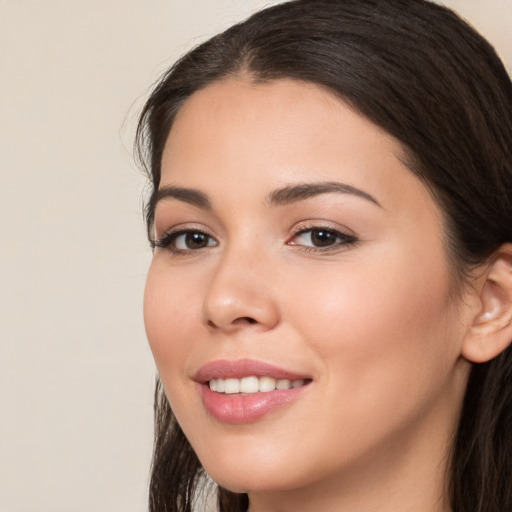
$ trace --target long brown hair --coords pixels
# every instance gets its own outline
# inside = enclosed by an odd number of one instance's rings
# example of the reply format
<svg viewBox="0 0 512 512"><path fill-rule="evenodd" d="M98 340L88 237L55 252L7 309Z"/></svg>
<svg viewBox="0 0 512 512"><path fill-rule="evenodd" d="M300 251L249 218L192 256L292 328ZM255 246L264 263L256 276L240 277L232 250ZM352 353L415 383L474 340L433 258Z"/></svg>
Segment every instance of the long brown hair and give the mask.
<svg viewBox="0 0 512 512"><path fill-rule="evenodd" d="M455 276L462 287L469 268L482 262L505 242L512 242L512 82L492 46L450 10L425 0L293 0L264 10L195 48L183 57L163 76L143 108L138 127L137 148L150 178L152 193L145 212L149 235L154 217L154 194L159 185L162 152L176 113L193 93L214 82L241 73L257 82L288 78L320 84L402 142L407 154L407 165L430 189L445 215L449 254ZM453 451L450 480L453 512L504 512L512 509L512 348L489 362L472 367ZM160 384L157 384L155 400L155 445L150 490L150 511L190 512L198 483L205 472L175 419ZM218 505L221 512L239 512L248 509L248 497L218 488Z"/></svg>

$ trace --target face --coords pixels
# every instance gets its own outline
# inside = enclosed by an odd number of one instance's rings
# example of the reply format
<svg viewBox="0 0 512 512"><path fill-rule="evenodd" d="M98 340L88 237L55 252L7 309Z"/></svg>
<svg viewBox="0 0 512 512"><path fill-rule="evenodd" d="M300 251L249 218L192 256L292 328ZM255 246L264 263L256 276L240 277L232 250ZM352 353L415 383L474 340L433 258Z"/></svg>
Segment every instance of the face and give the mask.
<svg viewBox="0 0 512 512"><path fill-rule="evenodd" d="M255 85L240 78L208 86L190 98L178 115L165 146L154 230L156 246L145 293L145 320L148 337L171 408L205 468L215 481L236 492L286 491L350 479L366 470L392 472L421 459L446 456L446 445L456 422L467 374L459 354L465 327L459 304L454 304L440 211L423 184L405 167L401 144L331 94L311 84L283 80Z"/></svg>

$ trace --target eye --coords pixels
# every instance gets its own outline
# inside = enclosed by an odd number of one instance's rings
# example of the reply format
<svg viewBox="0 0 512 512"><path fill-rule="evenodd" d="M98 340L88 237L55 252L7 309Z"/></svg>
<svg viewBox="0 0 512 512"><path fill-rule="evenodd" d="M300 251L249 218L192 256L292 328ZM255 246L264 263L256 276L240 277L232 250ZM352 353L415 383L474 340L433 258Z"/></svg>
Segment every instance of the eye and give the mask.
<svg viewBox="0 0 512 512"><path fill-rule="evenodd" d="M182 229L165 234L162 238L155 240L154 245L160 248L166 248L175 253L182 253L195 251L210 247L217 246L218 242L212 237L203 231L191 229L187 230Z"/></svg>
<svg viewBox="0 0 512 512"><path fill-rule="evenodd" d="M287 243L290 245L298 245L306 248L322 250L335 249L344 246L352 245L357 241L355 237L330 228L315 227L315 228L304 229L295 234L290 242Z"/></svg>
<svg viewBox="0 0 512 512"><path fill-rule="evenodd" d="M204 248L210 246L217 245L213 239L203 232L191 231L192 232L187 232L176 235L173 240L175 248L179 250L195 250Z"/></svg>

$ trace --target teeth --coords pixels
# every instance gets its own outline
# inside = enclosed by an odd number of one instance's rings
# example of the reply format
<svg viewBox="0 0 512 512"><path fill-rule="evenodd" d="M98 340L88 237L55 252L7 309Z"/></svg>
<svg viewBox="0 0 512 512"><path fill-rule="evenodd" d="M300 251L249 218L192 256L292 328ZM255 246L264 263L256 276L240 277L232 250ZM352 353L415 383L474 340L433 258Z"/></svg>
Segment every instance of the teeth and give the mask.
<svg viewBox="0 0 512 512"><path fill-rule="evenodd" d="M254 376L249 376L251 377L246 377L241 379L240 382L240 392L243 393L255 393L259 391L259 380L258 378Z"/></svg>
<svg viewBox="0 0 512 512"><path fill-rule="evenodd" d="M216 381L216 391L219 392L225 392L225 380L223 379L215 379Z"/></svg>
<svg viewBox="0 0 512 512"><path fill-rule="evenodd" d="M271 377L264 377L248 376L241 379L232 378L224 379L221 378L209 380L209 386L212 391L228 394L236 394L240 393L247 394L251 394L259 392L268 392L276 390L286 390L299 387L304 386L305 380L296 380L292 381L287 379L275 379Z"/></svg>
<svg viewBox="0 0 512 512"><path fill-rule="evenodd" d="M285 379L281 379L276 382L276 389L279 390L286 390L291 388L292 386L292 384L290 380Z"/></svg>
<svg viewBox="0 0 512 512"><path fill-rule="evenodd" d="M261 377L259 380L259 391L264 392L274 391L276 388L276 379L269 377Z"/></svg>
<svg viewBox="0 0 512 512"><path fill-rule="evenodd" d="M225 387L224 392L227 394L235 394L240 392L240 379L230 378L224 380ZM217 383L217 385L219 380L223 380L218 378Z"/></svg>

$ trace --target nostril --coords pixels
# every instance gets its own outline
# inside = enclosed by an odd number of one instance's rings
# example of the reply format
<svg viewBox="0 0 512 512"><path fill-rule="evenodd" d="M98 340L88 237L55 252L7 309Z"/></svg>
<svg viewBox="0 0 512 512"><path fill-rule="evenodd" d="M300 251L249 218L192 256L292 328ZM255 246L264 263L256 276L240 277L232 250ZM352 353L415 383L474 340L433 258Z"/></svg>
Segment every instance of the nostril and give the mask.
<svg viewBox="0 0 512 512"><path fill-rule="evenodd" d="M235 323L245 323L254 324L258 322L253 318L249 317L248 317L242 317L235 320Z"/></svg>
<svg viewBox="0 0 512 512"><path fill-rule="evenodd" d="M232 325L236 326L237 325L250 324L252 324L250 325L259 323L254 318L250 317L240 317L233 320ZM207 323L208 327L212 328L216 328L218 327L216 323L212 320L208 320Z"/></svg>

